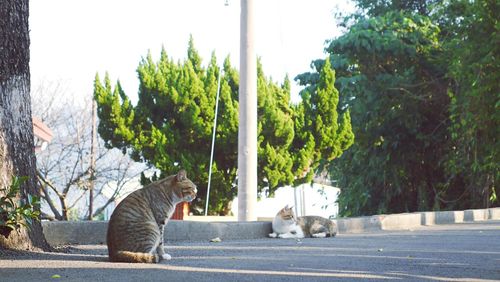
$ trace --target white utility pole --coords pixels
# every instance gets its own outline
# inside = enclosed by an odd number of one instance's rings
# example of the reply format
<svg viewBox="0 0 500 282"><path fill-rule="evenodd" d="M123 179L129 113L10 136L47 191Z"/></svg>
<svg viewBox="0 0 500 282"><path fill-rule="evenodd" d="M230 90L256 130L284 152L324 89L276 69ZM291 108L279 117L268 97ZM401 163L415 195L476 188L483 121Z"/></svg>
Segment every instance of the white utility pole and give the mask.
<svg viewBox="0 0 500 282"><path fill-rule="evenodd" d="M238 221L256 221L255 209L257 198L257 73L256 56L254 48L254 27L253 23L254 13L254 0L241 0L240 33L240 73L239 96L239 121L238 144Z"/></svg>

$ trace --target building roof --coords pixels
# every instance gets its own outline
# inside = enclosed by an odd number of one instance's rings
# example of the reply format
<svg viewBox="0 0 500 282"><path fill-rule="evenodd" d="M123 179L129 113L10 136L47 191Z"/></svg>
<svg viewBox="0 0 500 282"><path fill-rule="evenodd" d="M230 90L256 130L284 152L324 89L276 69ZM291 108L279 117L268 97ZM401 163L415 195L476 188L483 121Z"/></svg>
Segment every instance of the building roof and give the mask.
<svg viewBox="0 0 500 282"><path fill-rule="evenodd" d="M35 137L40 139L46 142L50 142L52 140L53 136L52 130L43 123L39 118L35 117L32 118L33 122L33 129Z"/></svg>

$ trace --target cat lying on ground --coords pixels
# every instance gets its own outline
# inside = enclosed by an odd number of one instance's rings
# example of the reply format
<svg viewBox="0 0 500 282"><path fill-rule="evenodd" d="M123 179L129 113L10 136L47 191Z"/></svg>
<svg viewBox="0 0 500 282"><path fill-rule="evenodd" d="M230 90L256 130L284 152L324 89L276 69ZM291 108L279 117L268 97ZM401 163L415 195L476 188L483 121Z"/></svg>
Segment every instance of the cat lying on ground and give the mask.
<svg viewBox="0 0 500 282"><path fill-rule="evenodd" d="M318 216L304 216L296 218L292 208L287 205L277 213L272 222L273 233L269 233L269 237L276 238L295 238L314 237L316 238L333 237L337 234L337 228L335 223L328 219Z"/></svg>
<svg viewBox="0 0 500 282"><path fill-rule="evenodd" d="M163 242L164 236L164 228L174 211L177 203L184 201L189 202L195 199L197 191L196 187L186 176L186 171L180 170L177 175L173 175L152 183L130 194L118 204L113 213L108 224L107 239L109 258L111 262L130 262L157 263L161 259L169 260L172 257L164 251Z"/></svg>

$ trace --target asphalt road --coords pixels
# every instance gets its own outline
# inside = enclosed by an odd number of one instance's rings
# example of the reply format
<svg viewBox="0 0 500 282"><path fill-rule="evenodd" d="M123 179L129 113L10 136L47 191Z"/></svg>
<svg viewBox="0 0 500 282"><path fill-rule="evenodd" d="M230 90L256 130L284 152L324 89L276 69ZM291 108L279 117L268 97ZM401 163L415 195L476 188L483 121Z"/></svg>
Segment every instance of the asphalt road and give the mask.
<svg viewBox="0 0 500 282"><path fill-rule="evenodd" d="M216 243L204 242L173 242L167 245L167 250L174 258L170 261L164 261L158 264L132 264L107 262L106 246L100 245L84 245L72 246L70 253L24 253L0 257L0 281L366 281L398 280L403 281L500 281L500 221L487 221L489 222L430 226L411 231L399 232L385 232L357 234L341 234L334 238L308 239L283 239L233 240Z"/></svg>

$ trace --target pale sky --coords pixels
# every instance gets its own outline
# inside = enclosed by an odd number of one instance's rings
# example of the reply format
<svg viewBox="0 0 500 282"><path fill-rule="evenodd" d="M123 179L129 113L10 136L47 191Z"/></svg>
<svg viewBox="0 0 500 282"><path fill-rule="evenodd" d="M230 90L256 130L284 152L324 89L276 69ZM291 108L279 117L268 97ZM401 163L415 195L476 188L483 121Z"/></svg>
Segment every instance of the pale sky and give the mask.
<svg viewBox="0 0 500 282"><path fill-rule="evenodd" d="M163 45L168 55L176 60L185 60L189 36L193 35L195 46L203 59L204 66L208 63L212 51L216 52L219 65L228 54L233 66L239 68L239 32L240 0L228 0L229 5L225 6L225 0L143 0L139 1L119 0L30 0L31 71L32 89L42 82L60 81L68 92L67 98L91 96L93 91L93 81L97 71L102 79L107 70L113 82L119 79L127 95L135 102L138 88L136 69L141 59L150 50L155 61L158 57ZM257 55L261 57L265 74L280 83L288 72L291 80L298 74L310 70L310 61L324 57L325 40L340 35L333 14L340 11L353 11L352 4L347 0L255 0L255 48ZM299 88L292 84L292 99L296 99Z"/></svg>

